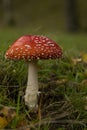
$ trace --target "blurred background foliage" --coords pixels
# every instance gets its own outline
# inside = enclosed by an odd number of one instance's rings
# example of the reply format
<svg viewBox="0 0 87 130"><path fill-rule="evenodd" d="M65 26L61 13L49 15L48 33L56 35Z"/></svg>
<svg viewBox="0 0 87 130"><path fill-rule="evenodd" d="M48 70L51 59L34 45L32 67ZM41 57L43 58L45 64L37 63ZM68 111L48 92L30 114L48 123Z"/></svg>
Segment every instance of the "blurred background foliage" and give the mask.
<svg viewBox="0 0 87 130"><path fill-rule="evenodd" d="M87 31L87 0L0 0L0 26L5 26L9 25L10 26L14 26L12 25L19 27L32 27L39 30L40 29L44 30L48 30L48 29L53 31L58 30L78 31Z"/></svg>

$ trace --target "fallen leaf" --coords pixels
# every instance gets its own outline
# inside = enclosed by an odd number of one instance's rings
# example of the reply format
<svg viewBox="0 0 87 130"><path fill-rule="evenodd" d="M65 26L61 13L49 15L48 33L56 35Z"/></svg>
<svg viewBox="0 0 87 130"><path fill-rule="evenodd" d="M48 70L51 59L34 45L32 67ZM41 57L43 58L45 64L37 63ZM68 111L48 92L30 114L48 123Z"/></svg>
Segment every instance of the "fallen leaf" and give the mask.
<svg viewBox="0 0 87 130"><path fill-rule="evenodd" d="M8 124L8 122L5 117L1 117L0 115L0 129L1 129L5 128Z"/></svg>
<svg viewBox="0 0 87 130"><path fill-rule="evenodd" d="M77 65L78 63L82 62L82 58L73 58L71 59L73 64L73 65Z"/></svg>
<svg viewBox="0 0 87 130"><path fill-rule="evenodd" d="M5 106L0 110L0 129L2 129L6 127L12 120L16 115L16 113L12 108Z"/></svg>
<svg viewBox="0 0 87 130"><path fill-rule="evenodd" d="M27 120L23 120L19 122L17 126L17 129L20 130L30 130L30 129L26 121Z"/></svg>

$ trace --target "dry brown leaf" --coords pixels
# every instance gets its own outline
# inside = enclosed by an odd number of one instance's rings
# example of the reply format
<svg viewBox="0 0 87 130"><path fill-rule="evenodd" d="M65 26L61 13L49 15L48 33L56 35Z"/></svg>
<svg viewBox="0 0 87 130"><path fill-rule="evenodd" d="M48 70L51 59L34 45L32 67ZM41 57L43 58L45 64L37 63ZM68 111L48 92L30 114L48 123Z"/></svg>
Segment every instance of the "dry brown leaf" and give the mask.
<svg viewBox="0 0 87 130"><path fill-rule="evenodd" d="M12 109L9 107L6 106L4 107L0 110L0 128L2 128L2 129L6 127L12 120L16 115L16 112Z"/></svg>
<svg viewBox="0 0 87 130"><path fill-rule="evenodd" d="M30 128L28 126L27 122L24 120L23 120L19 122L17 126L17 129L20 130L30 130Z"/></svg>
<svg viewBox="0 0 87 130"><path fill-rule="evenodd" d="M0 115L0 129L1 129L5 128L8 124L8 122L5 117L1 117Z"/></svg>
<svg viewBox="0 0 87 130"><path fill-rule="evenodd" d="M5 106L4 105L3 109L1 109L0 113L3 113L6 117L8 115L9 107Z"/></svg>
<svg viewBox="0 0 87 130"><path fill-rule="evenodd" d="M82 58L73 58L71 59L73 64L73 65L77 65L78 63L82 62Z"/></svg>

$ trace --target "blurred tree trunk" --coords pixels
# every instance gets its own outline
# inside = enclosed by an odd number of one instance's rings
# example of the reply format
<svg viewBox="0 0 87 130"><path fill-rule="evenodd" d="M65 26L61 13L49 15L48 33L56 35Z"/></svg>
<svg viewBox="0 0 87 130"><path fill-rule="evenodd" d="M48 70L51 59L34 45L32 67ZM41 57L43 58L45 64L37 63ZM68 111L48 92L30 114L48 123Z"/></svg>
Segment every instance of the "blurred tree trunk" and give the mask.
<svg viewBox="0 0 87 130"><path fill-rule="evenodd" d="M3 8L4 20L5 24L11 26L15 24L15 22L13 16L13 9L12 0L2 0L3 4Z"/></svg>
<svg viewBox="0 0 87 130"><path fill-rule="evenodd" d="M77 11L76 0L67 0L66 5L67 3L66 7L67 5L67 26L68 30L72 32L73 31L77 31L79 28L79 22L78 15Z"/></svg>

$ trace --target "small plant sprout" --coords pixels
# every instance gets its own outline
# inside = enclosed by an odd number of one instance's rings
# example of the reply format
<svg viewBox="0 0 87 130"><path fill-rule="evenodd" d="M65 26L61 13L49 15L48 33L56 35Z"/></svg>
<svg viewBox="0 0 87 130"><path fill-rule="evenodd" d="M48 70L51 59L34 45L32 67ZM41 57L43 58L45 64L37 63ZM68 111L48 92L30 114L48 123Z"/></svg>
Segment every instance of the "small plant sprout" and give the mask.
<svg viewBox="0 0 87 130"><path fill-rule="evenodd" d="M14 42L12 46L8 49L5 55L6 60L7 59L16 60L25 60L28 64L29 65L28 70L28 79L27 86L24 98L25 100L25 104L31 109L36 108L38 104L37 101L38 103L38 93L39 95L38 86L38 68L37 63L39 59L52 59L61 58L62 54L62 51L60 47L52 40L44 36L28 35L24 35Z"/></svg>

